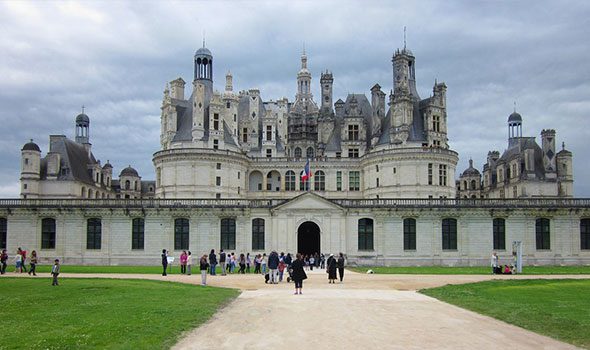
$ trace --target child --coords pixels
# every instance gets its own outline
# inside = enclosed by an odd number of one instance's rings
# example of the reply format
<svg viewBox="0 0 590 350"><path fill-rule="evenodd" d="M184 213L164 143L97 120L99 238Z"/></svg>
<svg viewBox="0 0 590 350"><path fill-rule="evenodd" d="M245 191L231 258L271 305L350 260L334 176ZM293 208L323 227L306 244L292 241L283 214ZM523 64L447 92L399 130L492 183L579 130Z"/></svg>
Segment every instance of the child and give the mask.
<svg viewBox="0 0 590 350"><path fill-rule="evenodd" d="M282 282L285 268L286 268L286 265L283 259L281 259L280 258L278 267L279 275L279 282Z"/></svg>
<svg viewBox="0 0 590 350"><path fill-rule="evenodd" d="M52 268L51 273L53 277L52 287L53 286L57 286L58 284L58 276L60 272L60 268L59 259L55 259L55 262Z"/></svg>
<svg viewBox="0 0 590 350"><path fill-rule="evenodd" d="M19 251L15 256L14 258L15 264L15 273L22 273L22 256Z"/></svg>
<svg viewBox="0 0 590 350"><path fill-rule="evenodd" d="M201 285L204 286L206 285L207 273L210 266L208 262L207 261L207 255L205 254L201 257L200 262L201 281Z"/></svg>

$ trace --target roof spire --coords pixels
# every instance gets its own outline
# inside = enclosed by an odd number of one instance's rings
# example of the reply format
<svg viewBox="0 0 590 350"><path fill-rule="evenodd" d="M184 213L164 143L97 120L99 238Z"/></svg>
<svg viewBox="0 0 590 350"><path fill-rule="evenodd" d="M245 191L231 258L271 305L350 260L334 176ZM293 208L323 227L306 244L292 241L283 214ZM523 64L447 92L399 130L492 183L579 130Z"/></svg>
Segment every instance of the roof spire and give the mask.
<svg viewBox="0 0 590 350"><path fill-rule="evenodd" d="M82 108L82 114L84 114L85 110L85 106L83 104L81 108Z"/></svg>
<svg viewBox="0 0 590 350"><path fill-rule="evenodd" d="M305 46L305 40L303 43L303 55L306 55Z"/></svg>
<svg viewBox="0 0 590 350"><path fill-rule="evenodd" d="M203 42L202 47L205 48L205 30L202 31Z"/></svg>
<svg viewBox="0 0 590 350"><path fill-rule="evenodd" d="M514 112L516 112L516 101L514 101Z"/></svg>
<svg viewBox="0 0 590 350"><path fill-rule="evenodd" d="M565 142L562 142L562 150L565 150Z"/></svg>
<svg viewBox="0 0 590 350"><path fill-rule="evenodd" d="M406 50L406 26L404 26L404 50Z"/></svg>

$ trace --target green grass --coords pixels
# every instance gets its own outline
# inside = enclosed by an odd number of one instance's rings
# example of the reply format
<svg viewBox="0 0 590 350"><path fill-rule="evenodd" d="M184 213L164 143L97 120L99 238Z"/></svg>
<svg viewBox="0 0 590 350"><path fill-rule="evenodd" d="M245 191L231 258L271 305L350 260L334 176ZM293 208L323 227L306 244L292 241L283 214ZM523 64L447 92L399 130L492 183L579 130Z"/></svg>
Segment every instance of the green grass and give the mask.
<svg viewBox="0 0 590 350"><path fill-rule="evenodd" d="M61 273L108 273L131 274L162 274L162 266L91 266L73 265L61 264ZM50 273L52 265L37 265L37 272L41 272ZM180 274L180 267L176 265L171 268L173 269L168 269L168 274ZM200 274L199 267L198 265L193 265L192 270L192 274L196 275ZM13 273L15 268L14 266L7 266L7 272ZM221 267L216 269L217 273L221 273ZM29 269L29 264L27 264L27 272ZM253 272L253 266L250 271Z"/></svg>
<svg viewBox="0 0 590 350"><path fill-rule="evenodd" d="M0 297L2 301L0 312L3 328L0 349L134 349L157 349L168 348L174 344L182 332L187 331L205 322L222 306L238 295L236 290L157 281L94 279L60 279L60 286L51 286L51 278L9 278L1 278Z"/></svg>
<svg viewBox="0 0 590 350"><path fill-rule="evenodd" d="M420 292L444 301L518 326L547 336L585 348L590 348L590 296L590 280L500 280L460 285L449 285L437 288L422 290Z"/></svg>
<svg viewBox="0 0 590 350"><path fill-rule="evenodd" d="M357 272L364 273L369 269L373 270L376 274L418 274L441 275L453 274L458 275L467 275L472 274L476 275L487 274L491 274L491 267L484 267L480 266L472 267L457 267L435 266L423 266L421 267L357 267L349 269ZM546 275L573 274L590 274L590 266L524 266L522 274L529 275Z"/></svg>

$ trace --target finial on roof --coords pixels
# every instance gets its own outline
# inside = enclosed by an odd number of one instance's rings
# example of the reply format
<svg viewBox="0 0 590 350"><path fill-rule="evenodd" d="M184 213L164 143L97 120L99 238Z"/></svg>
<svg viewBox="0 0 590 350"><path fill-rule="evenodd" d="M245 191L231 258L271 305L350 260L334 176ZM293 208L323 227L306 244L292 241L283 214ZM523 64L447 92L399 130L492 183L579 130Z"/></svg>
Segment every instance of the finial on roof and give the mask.
<svg viewBox="0 0 590 350"><path fill-rule="evenodd" d="M404 50L406 50L406 26L404 26Z"/></svg>
<svg viewBox="0 0 590 350"><path fill-rule="evenodd" d="M565 150L565 144L566 143L562 142L562 150Z"/></svg>
<svg viewBox="0 0 590 350"><path fill-rule="evenodd" d="M83 104L81 108L82 108L82 114L84 114L85 108L85 107Z"/></svg>
<svg viewBox="0 0 590 350"><path fill-rule="evenodd" d="M469 167L473 167L473 162L472 158L470 158L469 163Z"/></svg>
<svg viewBox="0 0 590 350"><path fill-rule="evenodd" d="M514 112L516 112L516 101L514 101Z"/></svg>
<svg viewBox="0 0 590 350"><path fill-rule="evenodd" d="M33 143L33 139L31 137L30 142Z"/></svg>
<svg viewBox="0 0 590 350"><path fill-rule="evenodd" d="M303 55L306 55L305 44L305 40L303 43Z"/></svg>
<svg viewBox="0 0 590 350"><path fill-rule="evenodd" d="M205 30L202 31L203 43L203 48L205 48Z"/></svg>

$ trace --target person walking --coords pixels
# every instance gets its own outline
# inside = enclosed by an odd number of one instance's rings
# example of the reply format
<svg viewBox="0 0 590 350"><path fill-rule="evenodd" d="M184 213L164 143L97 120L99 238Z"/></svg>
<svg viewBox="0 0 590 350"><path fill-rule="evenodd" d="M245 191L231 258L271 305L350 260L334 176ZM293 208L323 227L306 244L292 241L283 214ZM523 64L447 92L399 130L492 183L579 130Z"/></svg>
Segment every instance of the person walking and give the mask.
<svg viewBox="0 0 590 350"><path fill-rule="evenodd" d="M191 275L192 266L193 262L192 261L192 255L191 251L188 251L186 264L187 268L187 275Z"/></svg>
<svg viewBox="0 0 590 350"><path fill-rule="evenodd" d="M20 247L17 251L17 253L14 258L15 268L15 273L22 273L22 256L20 252Z"/></svg>
<svg viewBox="0 0 590 350"><path fill-rule="evenodd" d="M1 263L0 270L0 274L5 274L7 265L8 255L5 249L3 249L0 256L0 265Z"/></svg>
<svg viewBox="0 0 590 350"><path fill-rule="evenodd" d="M212 276L216 275L216 271L217 259L214 248L213 250L212 248L209 255L209 259L210 273Z"/></svg>
<svg viewBox="0 0 590 350"><path fill-rule="evenodd" d="M162 250L161 258L161 262L163 269L162 276L167 276L167 272L166 272L168 265L167 254L167 250L165 249Z"/></svg>
<svg viewBox="0 0 590 350"><path fill-rule="evenodd" d="M277 284L278 282L278 273L279 257L277 252L273 250L269 255L268 260L268 267L270 271L269 278L269 283L272 284Z"/></svg>
<svg viewBox="0 0 590 350"><path fill-rule="evenodd" d="M260 273L261 273L261 259L260 254L257 254L255 257L254 261L255 265L254 272L255 274Z"/></svg>
<svg viewBox="0 0 590 350"><path fill-rule="evenodd" d="M337 261L337 266L339 275L340 283L344 282L343 281L344 271L345 260L344 256L342 252L340 252Z"/></svg>
<svg viewBox="0 0 590 350"><path fill-rule="evenodd" d="M245 274L246 262L246 258L244 254L242 252L239 257L239 264L240 268L238 273Z"/></svg>
<svg viewBox="0 0 590 350"><path fill-rule="evenodd" d="M246 273L250 273L251 260L250 255L248 252L246 255Z"/></svg>
<svg viewBox="0 0 590 350"><path fill-rule="evenodd" d="M226 276L226 254L222 248L220 251L219 263L221 267L222 271L222 276Z"/></svg>
<svg viewBox="0 0 590 350"><path fill-rule="evenodd" d="M267 270L267 258L266 253L263 253L261 260L261 272L264 276L266 274Z"/></svg>
<svg viewBox="0 0 590 350"><path fill-rule="evenodd" d="M292 278L294 282L295 286L295 294L302 294L302 288L303 282L307 277L306 273L305 273L303 265L303 261L300 253L296 253L296 260L292 262L291 266L291 270Z"/></svg>
<svg viewBox="0 0 590 350"><path fill-rule="evenodd" d="M26 250L22 250L19 246L18 251L22 258L21 259L21 268L20 272L27 272L26 265L27 252Z"/></svg>
<svg viewBox="0 0 590 350"><path fill-rule="evenodd" d="M492 274L498 274L500 269L499 260L496 252L493 252L491 259Z"/></svg>
<svg viewBox="0 0 590 350"><path fill-rule="evenodd" d="M38 259L37 254L35 250L34 249L31 253L30 264L30 268L28 274L31 275L36 276L36 266L38 262Z"/></svg>
<svg viewBox="0 0 590 350"><path fill-rule="evenodd" d="M51 273L53 277L52 284L52 286L58 286L58 276L60 272L60 266L59 259L55 259L54 264L52 268Z"/></svg>
<svg viewBox="0 0 590 350"><path fill-rule="evenodd" d="M210 266L210 265L207 261L207 255L205 254L201 257L200 262L201 281L201 285L204 286L206 286L207 273Z"/></svg>
<svg viewBox="0 0 590 350"><path fill-rule="evenodd" d="M186 251L184 250L183 250L180 256L179 260L180 262L181 274L186 274L187 258L188 256Z"/></svg>
<svg viewBox="0 0 590 350"><path fill-rule="evenodd" d="M335 283L336 278L337 262L333 254L330 254L330 255L327 261L327 271L328 275L329 283Z"/></svg>

